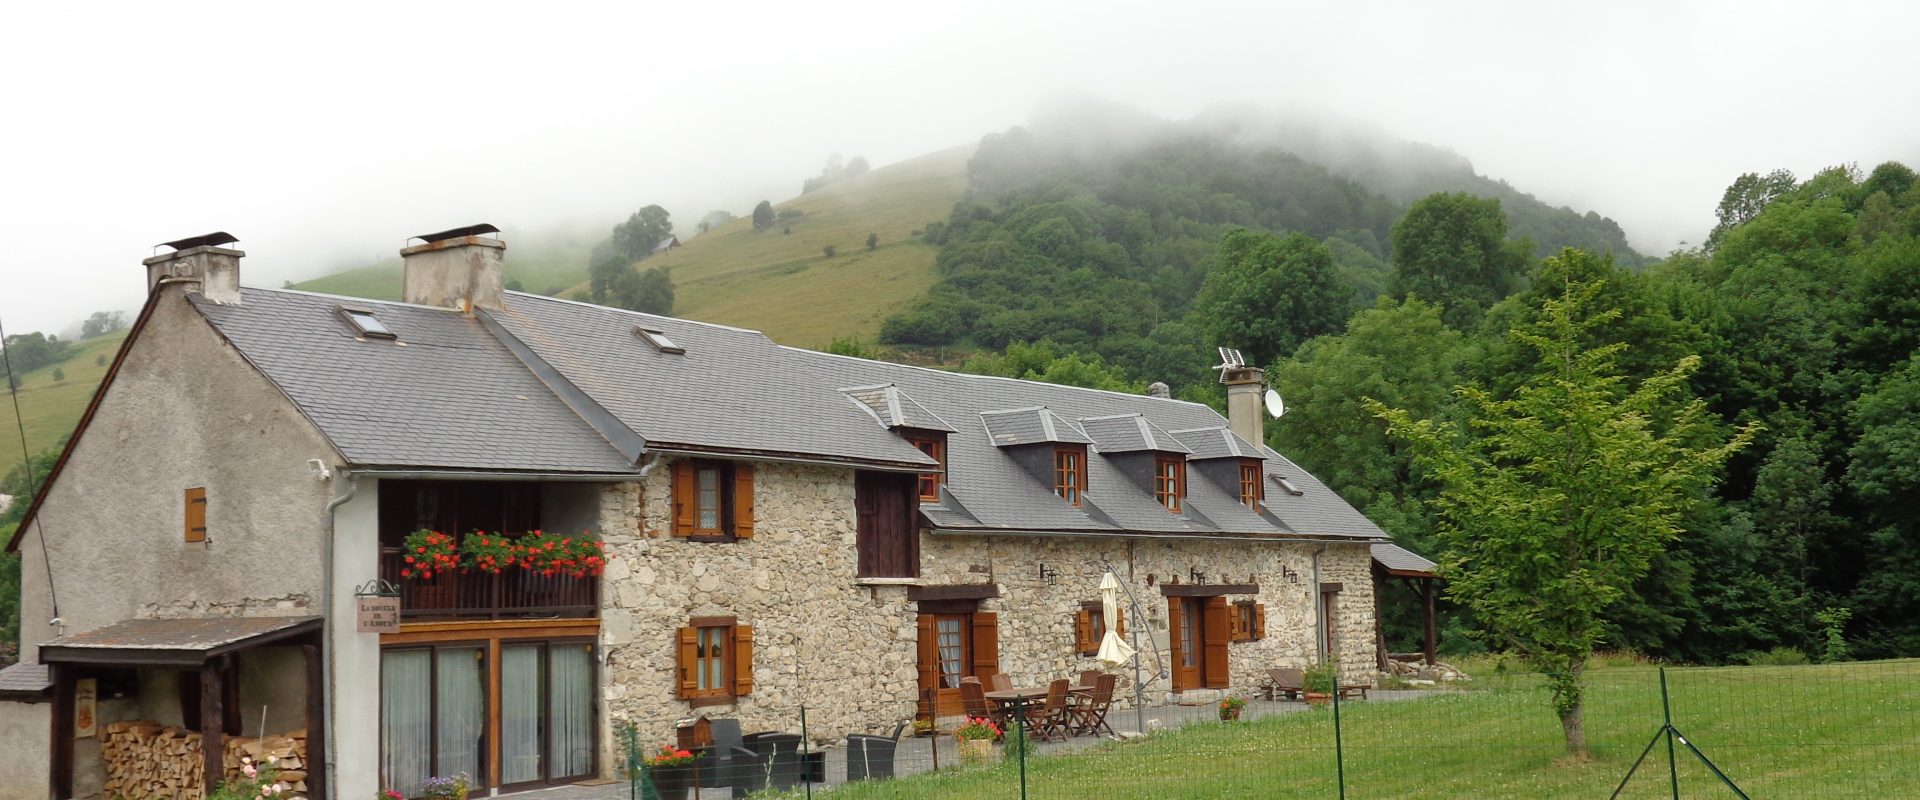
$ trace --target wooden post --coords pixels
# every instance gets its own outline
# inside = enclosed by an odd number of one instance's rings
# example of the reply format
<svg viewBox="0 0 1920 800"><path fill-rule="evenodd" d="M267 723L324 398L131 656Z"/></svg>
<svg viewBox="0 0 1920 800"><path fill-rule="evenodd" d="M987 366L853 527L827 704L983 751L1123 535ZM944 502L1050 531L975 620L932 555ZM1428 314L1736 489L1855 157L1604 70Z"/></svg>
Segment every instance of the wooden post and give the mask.
<svg viewBox="0 0 1920 800"><path fill-rule="evenodd" d="M1436 663L1436 590L1434 578L1423 578L1424 608L1424 634L1423 653L1426 665L1430 667Z"/></svg>
<svg viewBox="0 0 1920 800"><path fill-rule="evenodd" d="M1379 567L1375 565L1373 577L1374 600L1375 604L1374 612L1376 647L1376 666L1377 670L1384 673L1388 670L1389 655L1384 635L1381 619L1382 580Z"/></svg>
<svg viewBox="0 0 1920 800"><path fill-rule="evenodd" d="M305 703L307 750L304 766L307 773L307 796L319 800L328 800L328 754L326 746L326 690L321 659L323 645L310 644L302 646L307 681Z"/></svg>
<svg viewBox="0 0 1920 800"><path fill-rule="evenodd" d="M224 699L223 676L218 659L209 659L203 662L200 672L201 682L201 741L203 761L203 791L210 795L219 783L224 780Z"/></svg>
<svg viewBox="0 0 1920 800"><path fill-rule="evenodd" d="M50 768L50 796L55 800L67 800L73 796L74 764L74 714L76 681L73 667L61 664L48 664L54 691L52 700L49 748Z"/></svg>

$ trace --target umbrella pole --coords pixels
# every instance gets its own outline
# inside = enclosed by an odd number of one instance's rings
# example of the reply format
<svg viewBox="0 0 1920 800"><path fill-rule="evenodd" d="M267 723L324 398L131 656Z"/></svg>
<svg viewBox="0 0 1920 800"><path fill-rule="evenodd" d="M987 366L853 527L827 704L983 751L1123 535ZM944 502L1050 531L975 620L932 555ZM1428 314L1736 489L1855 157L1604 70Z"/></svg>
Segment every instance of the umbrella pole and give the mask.
<svg viewBox="0 0 1920 800"><path fill-rule="evenodd" d="M1140 650L1138 646L1138 624L1129 628L1129 635L1135 650L1133 657L1134 677L1133 687L1134 691L1134 708L1136 719L1136 731L1141 734L1146 734L1142 682L1142 669L1140 661Z"/></svg>

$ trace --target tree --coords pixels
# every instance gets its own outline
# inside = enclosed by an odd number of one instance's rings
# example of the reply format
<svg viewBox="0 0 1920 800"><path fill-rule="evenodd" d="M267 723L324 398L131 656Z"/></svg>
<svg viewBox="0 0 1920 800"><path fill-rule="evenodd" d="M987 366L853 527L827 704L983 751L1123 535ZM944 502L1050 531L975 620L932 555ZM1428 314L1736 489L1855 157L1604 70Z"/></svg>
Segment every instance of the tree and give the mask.
<svg viewBox="0 0 1920 800"><path fill-rule="evenodd" d="M1031 344L1015 342L1009 344L1003 355L985 354L968 359L961 367L962 372L1041 381L1059 384L1137 394L1145 388L1136 382L1127 381L1117 368L1108 365L1098 356L1084 356L1070 353L1058 356L1052 346L1045 343Z"/></svg>
<svg viewBox="0 0 1920 800"><path fill-rule="evenodd" d="M1457 387L1461 419L1423 420L1374 400L1368 408L1389 424L1390 433L1412 446L1415 461L1443 486L1435 502L1449 596L1474 611L1486 639L1523 657L1531 668L1544 673L1571 757L1588 758L1582 711L1585 663L1608 629L1603 612L1626 595L1676 536L1686 513L1705 498L1726 458L1752 440L1752 425L1729 438L1716 434L1703 402L1687 394L1686 381L1699 359L1690 355L1671 369L1628 389L1614 361L1625 344L1587 345L1588 332L1619 314L1591 309L1602 283L1571 285L1562 297L1545 299L1539 321L1509 333L1538 352L1538 367L1508 398L1474 387Z"/></svg>
<svg viewBox="0 0 1920 800"><path fill-rule="evenodd" d="M62 368L55 367L50 375L55 382L64 382L66 376Z"/></svg>
<svg viewBox="0 0 1920 800"><path fill-rule="evenodd" d="M670 276L670 269L663 267L657 267L644 271L629 270L614 281L612 292L612 303L618 307L652 314L665 315L672 313L675 296L675 288Z"/></svg>
<svg viewBox="0 0 1920 800"><path fill-rule="evenodd" d="M876 250L879 240L877 233L872 233L870 232L866 238L865 242L866 250L871 251Z"/></svg>
<svg viewBox="0 0 1920 800"><path fill-rule="evenodd" d="M5 337L4 345L5 355L13 372L22 373L56 362L64 358L70 345L55 336L44 335L39 331Z"/></svg>
<svg viewBox="0 0 1920 800"><path fill-rule="evenodd" d="M1507 241L1507 223L1498 200L1480 198L1464 193L1439 193L1416 201L1391 230L1393 272L1389 281L1389 292L1396 297L1415 295L1444 307L1443 316L1448 325L1462 331L1472 328L1487 309L1520 287L1532 245Z"/></svg>
<svg viewBox="0 0 1920 800"><path fill-rule="evenodd" d="M1221 242L1216 264L1208 275L1194 306L1201 326L1217 345L1240 348L1251 364L1265 364L1292 353L1304 340L1338 331L1347 318L1352 292L1340 279L1329 249L1304 234L1278 235L1241 228L1227 233Z"/></svg>
<svg viewBox="0 0 1920 800"><path fill-rule="evenodd" d="M857 177L866 173L870 169L868 161L862 156L855 156L846 162L844 169L844 177L849 179Z"/></svg>
<svg viewBox="0 0 1920 800"><path fill-rule="evenodd" d="M1756 173L1745 173L1738 177L1725 191L1716 212L1717 223L1708 236L1705 245L1710 250L1716 247L1729 231L1755 218L1776 198L1795 188L1795 178L1791 172L1781 169L1762 176Z"/></svg>
<svg viewBox="0 0 1920 800"><path fill-rule="evenodd" d="M699 228L702 233L734 221L737 217L730 212L716 209L708 212L702 217L699 223Z"/></svg>
<svg viewBox="0 0 1920 800"><path fill-rule="evenodd" d="M649 205L634 213L628 220L614 227L610 241L612 251L630 263L641 260L651 254L656 245L674 235L669 213L659 205Z"/></svg>
<svg viewBox="0 0 1920 800"><path fill-rule="evenodd" d="M831 244L827 244L822 248L823 256L829 259L836 257L837 249L835 245Z"/></svg>
<svg viewBox="0 0 1920 800"><path fill-rule="evenodd" d="M123 312L117 311L100 311L92 314L83 323L81 329L81 339L87 339L119 331L127 327Z"/></svg>

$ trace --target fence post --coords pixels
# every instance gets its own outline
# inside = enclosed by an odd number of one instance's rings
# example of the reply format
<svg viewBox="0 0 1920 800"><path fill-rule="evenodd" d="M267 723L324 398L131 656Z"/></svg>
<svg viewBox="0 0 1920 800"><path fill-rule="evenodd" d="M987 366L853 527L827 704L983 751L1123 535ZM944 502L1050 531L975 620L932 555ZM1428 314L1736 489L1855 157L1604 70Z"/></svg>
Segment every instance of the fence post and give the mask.
<svg viewBox="0 0 1920 800"><path fill-rule="evenodd" d="M1659 671L1664 727L1666 731L1666 746L1670 777L1670 783L1673 800L1679 800L1679 793L1673 722L1671 714L1667 678L1664 665L1661 665Z"/></svg>
<svg viewBox="0 0 1920 800"><path fill-rule="evenodd" d="M1341 676L1336 666L1333 682L1332 703L1335 739L1336 768L1338 795L1341 800L1346 799L1344 777L1343 734L1341 724Z"/></svg>
<svg viewBox="0 0 1920 800"><path fill-rule="evenodd" d="M1024 707L1024 701L1016 697L1013 704L1014 713L1018 735L1015 744L1018 750L1017 756L1019 765L1020 800L1027 800L1027 777L1026 773L1027 759L1027 752L1030 746L1030 741L1026 725L1026 715Z"/></svg>
<svg viewBox="0 0 1920 800"><path fill-rule="evenodd" d="M811 800L813 783L811 774L807 773L809 769L810 744L806 708L805 704L801 704L799 708L801 736L801 761L800 766L804 776L805 796ZM822 767L822 778L824 781L824 761Z"/></svg>

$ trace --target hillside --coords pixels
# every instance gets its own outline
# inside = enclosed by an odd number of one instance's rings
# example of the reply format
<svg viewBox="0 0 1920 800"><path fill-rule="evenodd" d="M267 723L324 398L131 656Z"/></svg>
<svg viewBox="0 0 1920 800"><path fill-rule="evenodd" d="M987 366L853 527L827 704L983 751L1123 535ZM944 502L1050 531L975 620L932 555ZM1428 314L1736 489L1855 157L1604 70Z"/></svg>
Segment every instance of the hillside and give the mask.
<svg viewBox="0 0 1920 800"><path fill-rule="evenodd" d="M784 344L822 347L838 336L873 341L884 319L907 308L933 285L936 248L915 235L930 223L945 219L966 191L966 167L972 146L944 150L884 167L775 205L776 211L799 211L806 216L778 222L770 230L755 231L745 208L741 218L694 238L681 237L684 246L641 263L641 267L669 267L675 286L675 316L758 329ZM868 252L864 243L869 232L879 235L878 248ZM826 244L838 248L833 259L822 254Z"/></svg>
<svg viewBox="0 0 1920 800"><path fill-rule="evenodd" d="M55 446L75 426L127 333L123 331L75 342L72 354L65 360L20 374L19 405L29 450L35 454ZM0 462L2 475L18 466L21 457L20 440L14 420L11 398L0 398L5 404L0 406ZM56 368L62 371L65 380L55 381L53 374Z"/></svg>
<svg viewBox="0 0 1920 800"><path fill-rule="evenodd" d="M522 233L512 228L504 229L501 235L510 244L504 274L508 281L517 281L525 291L554 295L585 280L589 252L593 244L606 235L602 229L573 226L569 228ZM295 283L293 289L382 300L399 300L402 288L402 270L396 247L396 256L370 265Z"/></svg>

